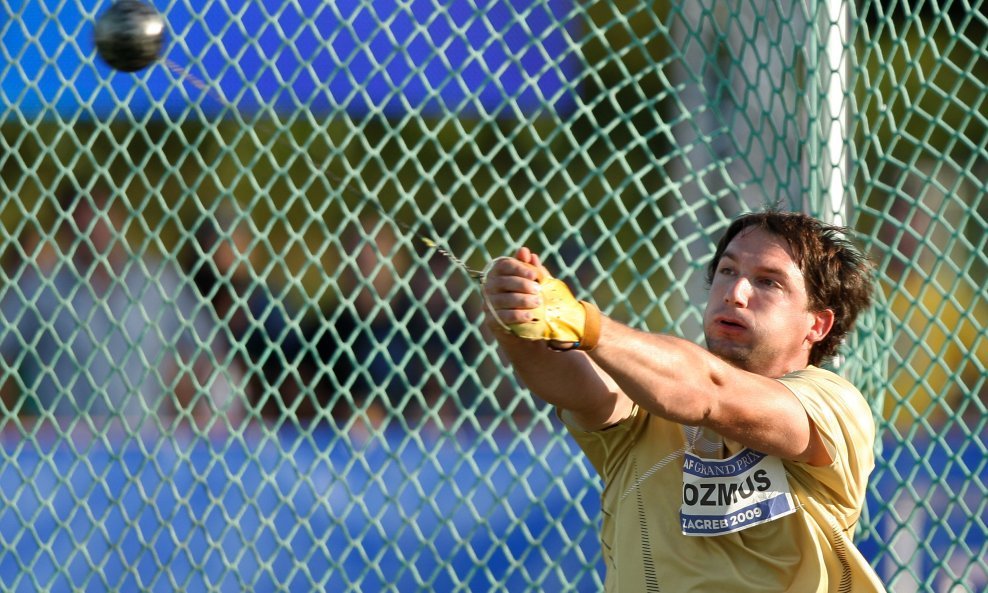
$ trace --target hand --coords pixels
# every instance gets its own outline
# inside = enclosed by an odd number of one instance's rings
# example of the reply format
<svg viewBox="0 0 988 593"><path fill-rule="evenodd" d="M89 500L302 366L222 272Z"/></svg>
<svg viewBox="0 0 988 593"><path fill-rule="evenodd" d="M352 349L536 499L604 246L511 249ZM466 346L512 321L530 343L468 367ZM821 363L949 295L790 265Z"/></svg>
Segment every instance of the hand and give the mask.
<svg viewBox="0 0 988 593"><path fill-rule="evenodd" d="M488 312L494 323L509 332L509 326L531 322L533 317L533 311L541 306L540 288L539 280L549 275L541 263L539 257L523 246L514 257L499 257L490 262L484 272L482 290Z"/></svg>
<svg viewBox="0 0 988 593"><path fill-rule="evenodd" d="M535 254L523 246L513 258L498 258L491 262L486 271L482 290L488 311L495 323L503 329L523 339L547 341L551 348L562 350L575 349L590 350L595 346L599 336L600 316L599 310L590 303L577 301L565 283L552 277Z"/></svg>

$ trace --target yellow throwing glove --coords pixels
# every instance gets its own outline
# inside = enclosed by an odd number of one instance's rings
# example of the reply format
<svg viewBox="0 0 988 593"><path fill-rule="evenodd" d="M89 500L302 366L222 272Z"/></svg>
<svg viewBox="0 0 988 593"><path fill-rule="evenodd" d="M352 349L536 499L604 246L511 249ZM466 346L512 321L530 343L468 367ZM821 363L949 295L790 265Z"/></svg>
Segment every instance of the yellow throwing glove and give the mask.
<svg viewBox="0 0 988 593"><path fill-rule="evenodd" d="M546 273L540 280L540 305L532 311L532 318L529 322L503 325L506 330L519 337L528 340L553 342L552 348L559 350L579 349L585 351L589 351L596 347L600 332L601 315L598 308L592 304L584 301L578 301L564 282L551 276Z"/></svg>

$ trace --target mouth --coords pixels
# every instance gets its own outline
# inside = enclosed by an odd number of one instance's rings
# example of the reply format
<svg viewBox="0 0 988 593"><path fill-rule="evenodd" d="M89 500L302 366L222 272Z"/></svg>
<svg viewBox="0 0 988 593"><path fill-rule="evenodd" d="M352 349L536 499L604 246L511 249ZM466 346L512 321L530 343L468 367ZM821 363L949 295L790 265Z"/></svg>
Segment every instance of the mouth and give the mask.
<svg viewBox="0 0 988 593"><path fill-rule="evenodd" d="M737 318L731 317L722 317L722 316L715 319L716 324L727 329L743 330L748 328L747 324Z"/></svg>

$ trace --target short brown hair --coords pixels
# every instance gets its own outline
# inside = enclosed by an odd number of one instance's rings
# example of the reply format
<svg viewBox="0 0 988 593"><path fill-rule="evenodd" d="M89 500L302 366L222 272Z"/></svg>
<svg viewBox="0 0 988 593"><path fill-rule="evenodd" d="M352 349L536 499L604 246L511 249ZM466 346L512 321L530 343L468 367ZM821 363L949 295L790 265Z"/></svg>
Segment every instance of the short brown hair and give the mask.
<svg viewBox="0 0 988 593"><path fill-rule="evenodd" d="M852 329L859 314L870 306L872 301L872 266L866 257L848 239L852 232L847 228L827 224L803 213L774 211L744 214L734 220L718 243L714 257L707 270L706 281L710 285L725 249L734 238L745 229L754 228L763 230L786 240L805 279L809 311L820 311L830 308L834 313L834 324L830 332L811 348L809 363L815 366L836 355L843 340Z"/></svg>

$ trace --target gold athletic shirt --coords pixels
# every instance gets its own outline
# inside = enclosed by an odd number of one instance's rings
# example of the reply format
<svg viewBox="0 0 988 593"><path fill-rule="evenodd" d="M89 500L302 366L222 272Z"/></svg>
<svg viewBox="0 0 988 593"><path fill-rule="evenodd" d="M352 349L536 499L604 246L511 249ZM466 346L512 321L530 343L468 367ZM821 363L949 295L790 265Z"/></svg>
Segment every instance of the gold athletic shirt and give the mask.
<svg viewBox="0 0 988 593"><path fill-rule="evenodd" d="M797 511L787 516L734 533L709 537L683 536L679 516L682 499L682 465L687 443L683 427L636 408L628 419L604 430L589 432L567 427L603 480L601 538L607 571L604 589L614 593L673 593L729 591L733 593L861 593L884 592L884 587L851 540L864 500L868 476L874 467L873 446L876 431L871 411L859 390L831 371L811 366L778 379L798 397L832 453L834 461L827 467L813 467L802 463L783 461Z"/></svg>

